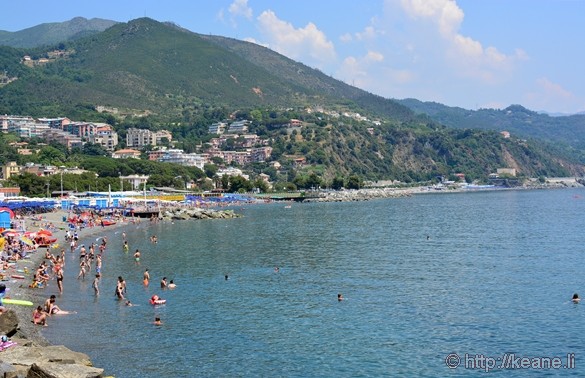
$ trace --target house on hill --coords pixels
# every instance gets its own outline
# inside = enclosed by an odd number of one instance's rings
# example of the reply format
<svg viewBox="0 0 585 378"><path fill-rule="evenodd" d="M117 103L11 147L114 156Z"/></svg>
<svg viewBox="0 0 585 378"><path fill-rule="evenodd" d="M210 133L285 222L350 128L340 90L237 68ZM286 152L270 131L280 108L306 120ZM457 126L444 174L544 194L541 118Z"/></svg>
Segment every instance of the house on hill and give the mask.
<svg viewBox="0 0 585 378"><path fill-rule="evenodd" d="M117 159L122 159L131 158L140 159L141 153L140 151L133 149L119 149L121 150L114 151L112 154L112 158Z"/></svg>

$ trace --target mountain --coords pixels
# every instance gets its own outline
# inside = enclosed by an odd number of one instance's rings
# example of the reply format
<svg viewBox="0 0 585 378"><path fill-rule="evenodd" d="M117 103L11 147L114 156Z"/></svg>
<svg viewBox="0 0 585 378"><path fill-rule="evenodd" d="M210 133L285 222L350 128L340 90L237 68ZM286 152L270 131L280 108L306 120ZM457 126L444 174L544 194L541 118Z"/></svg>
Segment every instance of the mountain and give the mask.
<svg viewBox="0 0 585 378"><path fill-rule="evenodd" d="M207 104L221 105L233 108L245 106L307 106L341 104L347 107L365 108L380 115L406 119L414 115L408 108L327 77L320 72L286 58L263 47L240 41L244 47L238 50L228 48L201 36L168 23L162 23L146 18L122 24L117 24L99 34L68 43L66 49L76 52L69 57L37 69L6 88L8 96L28 93L22 100L31 104L51 103L58 112L71 112L76 103L80 103L141 110L171 118ZM31 111L47 111L46 106Z"/></svg>
<svg viewBox="0 0 585 378"><path fill-rule="evenodd" d="M76 120L106 120L114 125L123 138L126 129L132 127L169 129L178 147L190 153L211 140L207 128L211 122L225 120L232 116L254 120L250 130L268 141L273 149L272 159L278 160L290 176L316 174L329 181L338 175L356 175L370 179L395 179L407 182L430 180L464 172L468 180L483 179L501 167L516 168L520 174L529 177L583 175L584 167L562 151L536 142L504 137L495 131L450 129L433 120L434 116L419 115L405 105L350 86L261 46L218 36L206 36L191 32L172 24L142 18L125 23L118 23L99 33L45 47L26 48L0 47L0 68L6 70L10 81L0 87L0 114L19 114L40 117L66 116ZM304 120L303 128L292 130L282 126L292 118ZM269 172L275 177L274 169L264 163L247 167L257 172ZM100 105L118 109L117 115L97 113L96 108ZM299 169L295 163L298 158L304 158L307 165Z"/></svg>
<svg viewBox="0 0 585 378"><path fill-rule="evenodd" d="M103 31L117 23L114 21L96 18L90 19L89 20L82 17L76 17L69 21L58 23L46 23L42 24L15 32L0 31L0 45L9 46L19 48L26 48L37 47L45 45L54 45L58 43L76 39Z"/></svg>
<svg viewBox="0 0 585 378"><path fill-rule="evenodd" d="M468 128L501 131L505 131L522 138L534 138L554 143L559 143L567 146L571 149L577 150L584 163L585 161L585 154L581 151L585 151L585 114L579 114L564 116L552 116L529 110L520 105L512 105L504 109L490 109L468 110L457 107L451 107L434 102L424 102L414 99L396 100L419 114L424 114L436 121L450 127L462 129Z"/></svg>

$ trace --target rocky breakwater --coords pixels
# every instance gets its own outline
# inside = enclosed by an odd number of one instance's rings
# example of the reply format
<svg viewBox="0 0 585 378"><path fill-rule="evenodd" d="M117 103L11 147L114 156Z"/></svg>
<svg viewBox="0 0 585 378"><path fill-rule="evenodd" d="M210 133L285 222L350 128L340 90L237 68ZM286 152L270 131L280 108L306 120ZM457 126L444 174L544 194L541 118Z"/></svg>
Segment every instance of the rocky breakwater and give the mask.
<svg viewBox="0 0 585 378"><path fill-rule="evenodd" d="M412 190L408 189L382 188L377 189L344 190L340 191L321 192L318 197L305 199L304 202L339 202L360 201L364 201L387 198L395 198L409 196L412 194Z"/></svg>
<svg viewBox="0 0 585 378"><path fill-rule="evenodd" d="M0 314L0 335L7 335L8 341L0 343L0 377L9 378L25 377L30 378L85 378L102 377L105 370L93 367L89 358L86 354L75 352L63 346L43 345L35 340L27 339L20 329L18 316L12 309Z"/></svg>
<svg viewBox="0 0 585 378"><path fill-rule="evenodd" d="M175 208L166 210L161 214L162 218L168 220L177 220L200 219L225 219L238 218L243 215L236 213L232 210L217 210L213 209L193 208Z"/></svg>

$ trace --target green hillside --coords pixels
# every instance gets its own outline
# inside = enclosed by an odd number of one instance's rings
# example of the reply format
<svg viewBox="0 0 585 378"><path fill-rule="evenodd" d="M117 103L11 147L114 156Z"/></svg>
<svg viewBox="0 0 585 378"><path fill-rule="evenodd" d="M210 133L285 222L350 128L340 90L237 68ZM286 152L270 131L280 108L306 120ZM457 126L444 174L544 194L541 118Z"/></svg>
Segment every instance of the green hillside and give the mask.
<svg viewBox="0 0 585 378"><path fill-rule="evenodd" d="M246 106L299 106L338 105L357 110L367 110L380 116L404 119L414 116L409 109L392 101L368 93L335 80L262 47L245 42L238 48L227 39L204 37L169 24L143 18L123 24L118 24L101 33L65 44L67 49L74 52L69 58L35 69L14 84L5 88L6 100L12 103L23 101L32 107L29 113L47 112L46 104L51 104L56 112L73 113L78 104L109 106L147 111L168 119L210 104L235 108ZM39 50L23 50L22 54L39 55ZM0 66L15 65L13 61L0 61ZM20 93L27 93L26 98L20 98ZM7 102L0 101L0 107Z"/></svg>
<svg viewBox="0 0 585 378"><path fill-rule="evenodd" d="M526 138L534 138L547 141L552 143L565 145L569 151L579 156L581 161L585 163L585 115L559 116L555 117L535 112L518 105L513 105L503 109L480 109L476 111L463 109L458 107L450 107L434 102L424 102L414 99L407 99L398 101L419 114L425 114L440 123L454 128L469 128L500 131L507 131L519 137Z"/></svg>
<svg viewBox="0 0 585 378"><path fill-rule="evenodd" d="M89 35L101 32L114 25L117 22L103 19L95 18L89 20L82 17L76 17L69 21L58 23L47 23L39 25L16 32L0 31L0 45L15 47L28 48L37 47L45 45L54 45L58 43L80 38Z"/></svg>

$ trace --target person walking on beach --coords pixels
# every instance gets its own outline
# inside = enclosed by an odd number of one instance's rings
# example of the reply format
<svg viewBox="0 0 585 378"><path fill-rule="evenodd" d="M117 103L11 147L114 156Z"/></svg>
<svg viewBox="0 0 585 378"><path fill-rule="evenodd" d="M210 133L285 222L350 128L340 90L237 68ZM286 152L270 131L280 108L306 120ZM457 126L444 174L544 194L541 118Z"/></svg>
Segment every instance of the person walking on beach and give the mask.
<svg viewBox="0 0 585 378"><path fill-rule="evenodd" d="M119 276L118 278L118 282L119 282L122 289L122 293L125 294L126 294L127 290L126 285L126 281L121 277L123 276Z"/></svg>
<svg viewBox="0 0 585 378"><path fill-rule="evenodd" d="M101 275L102 261L102 259L101 254L98 254L96 260L96 273L98 276Z"/></svg>
<svg viewBox="0 0 585 378"><path fill-rule="evenodd" d="M116 285L115 295L119 300L123 300L124 298L124 288L122 284L122 280L123 281L121 277L120 276Z"/></svg>
<svg viewBox="0 0 585 378"><path fill-rule="evenodd" d="M60 293L62 294L63 292L63 277L64 277L62 268L59 268L56 273L56 279L58 288Z"/></svg>
<svg viewBox="0 0 585 378"><path fill-rule="evenodd" d="M93 288L96 296L99 296L99 286L100 274L96 274L93 282L92 285Z"/></svg>
<svg viewBox="0 0 585 378"><path fill-rule="evenodd" d="M79 273L77 277L78 279L81 278L85 279L86 267L87 264L86 263L85 259L82 259L80 263L80 269Z"/></svg>

